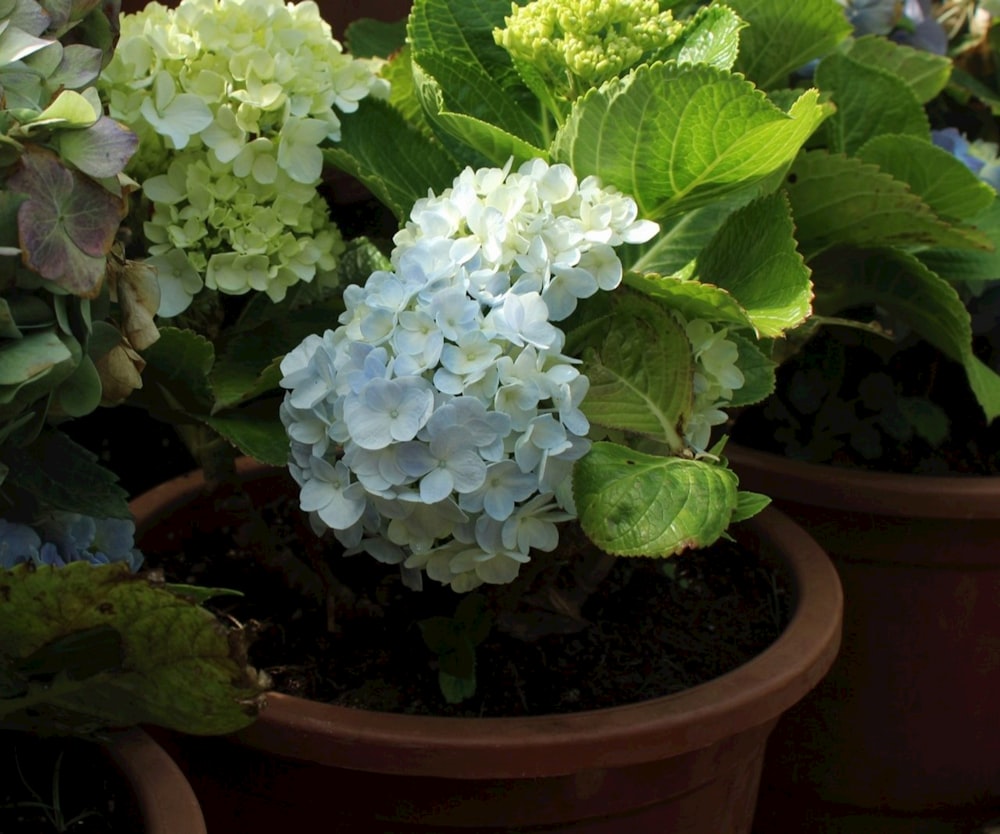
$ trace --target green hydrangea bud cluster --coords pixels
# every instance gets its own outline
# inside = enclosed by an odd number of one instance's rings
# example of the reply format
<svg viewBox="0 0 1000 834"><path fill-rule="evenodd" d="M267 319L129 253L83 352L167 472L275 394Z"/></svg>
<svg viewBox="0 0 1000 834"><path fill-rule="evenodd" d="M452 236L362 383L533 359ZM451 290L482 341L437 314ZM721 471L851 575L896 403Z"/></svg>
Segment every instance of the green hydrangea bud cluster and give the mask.
<svg viewBox="0 0 1000 834"><path fill-rule="evenodd" d="M683 27L668 11L660 12L658 0L535 0L523 6L513 4L511 15L505 18L506 28L493 30L495 41L509 52L515 60L527 63L547 77L562 94L571 99L575 97L576 92L590 88L622 74L657 51L670 45Z"/></svg>
<svg viewBox="0 0 1000 834"><path fill-rule="evenodd" d="M229 294L263 291L274 301L281 301L289 286L332 270L344 245L316 189L323 171L322 143L340 140L340 113L353 113L366 95L387 96L388 86L377 74L380 62L347 56L312 1L286 5L282 0L183 0L175 10L152 2L137 14L123 17L117 52L102 76L111 112L140 135L141 148L127 172L141 182L152 212L144 227L151 263L158 268L162 293L159 315L169 317L184 311L201 287Z"/></svg>

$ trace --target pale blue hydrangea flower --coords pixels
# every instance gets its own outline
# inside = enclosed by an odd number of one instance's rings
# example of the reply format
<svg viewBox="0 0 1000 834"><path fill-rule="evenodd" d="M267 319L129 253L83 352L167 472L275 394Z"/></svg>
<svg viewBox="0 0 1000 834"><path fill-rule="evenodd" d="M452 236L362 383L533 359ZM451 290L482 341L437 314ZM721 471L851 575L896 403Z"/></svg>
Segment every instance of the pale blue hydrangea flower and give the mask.
<svg viewBox="0 0 1000 834"><path fill-rule="evenodd" d="M141 567L143 556L134 546L134 523L129 519L97 519L75 513L51 512L32 526L0 520L0 568L10 568L23 563L61 567L73 562L84 561L95 565L125 562L133 572Z"/></svg>
<svg viewBox="0 0 1000 834"><path fill-rule="evenodd" d="M404 229L396 235L391 272L374 272L363 286L347 288L339 329L307 338L282 361L282 385L288 392L280 412L291 442L290 470L302 489L302 504L317 529L330 528L349 552L362 549L381 561L401 565L410 584L420 572L461 592L482 583L510 582L534 550L551 550L558 540L556 522L574 517L565 488L573 465L589 449L589 424L580 407L589 385L573 359L562 354L566 336L554 322L570 314L578 299L618 285L623 274L613 246L650 239L657 226L638 219L634 201L590 177L579 184L569 167L535 160L518 168L466 169L445 192L417 201ZM549 297L560 302L556 317L544 294L554 286ZM570 269L576 279L557 282Z"/></svg>
<svg viewBox="0 0 1000 834"><path fill-rule="evenodd" d="M1000 160L998 160L998 149L997 144L982 140L971 142L955 128L950 127L931 131L934 144L949 152L963 163L981 179L989 184L996 190L1000 190Z"/></svg>

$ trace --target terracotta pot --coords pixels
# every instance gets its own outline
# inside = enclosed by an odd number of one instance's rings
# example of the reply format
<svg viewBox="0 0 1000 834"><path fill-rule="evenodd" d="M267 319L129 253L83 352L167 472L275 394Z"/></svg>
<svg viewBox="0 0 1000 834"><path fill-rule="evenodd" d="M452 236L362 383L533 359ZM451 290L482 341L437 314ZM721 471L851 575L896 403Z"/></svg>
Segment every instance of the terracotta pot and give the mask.
<svg viewBox="0 0 1000 834"><path fill-rule="evenodd" d="M131 790L136 802L143 827L142 834L208 834L198 799L186 777L171 757L149 734L138 727L109 733L105 751Z"/></svg>
<svg viewBox="0 0 1000 834"><path fill-rule="evenodd" d="M793 797L809 796L857 807L912 811L998 803L1000 793L1000 721L997 707L1000 690L1000 479L880 474L798 462L729 444L726 453L744 488L765 493L814 536L832 557L844 586L845 601L843 650L827 678L780 722L770 745L764 783L781 814Z"/></svg>
<svg viewBox="0 0 1000 834"><path fill-rule="evenodd" d="M204 805L211 829L221 831L313 830L320 807L341 832L544 831L587 833L745 834L750 830L765 742L777 718L816 684L831 664L839 643L841 596L836 574L823 552L802 530L777 511L769 510L739 531L741 541L763 553L788 575L794 596L794 614L783 636L753 661L717 679L678 694L621 707L574 714L524 718L439 718L361 711L274 693L257 723L228 739L171 739ZM202 477L196 473L158 487L132 502L142 547L156 547L158 538L182 536L196 522L184 514L203 491ZM294 487L286 473L243 464L248 490L261 496Z"/></svg>
<svg viewBox="0 0 1000 834"><path fill-rule="evenodd" d="M15 832L55 831L54 825L41 825L31 804L37 801L50 812L58 808L68 820L87 810L105 817L104 824L118 831L140 834L206 834L205 822L197 799L190 784L170 756L143 729L132 728L104 732L100 741L85 741L79 738L51 736L41 737L23 730L8 729L0 732L0 770L14 801L13 805L2 804L7 793L0 790L0 830L8 833L10 824ZM66 826L65 830L106 830L102 825L74 824Z"/></svg>

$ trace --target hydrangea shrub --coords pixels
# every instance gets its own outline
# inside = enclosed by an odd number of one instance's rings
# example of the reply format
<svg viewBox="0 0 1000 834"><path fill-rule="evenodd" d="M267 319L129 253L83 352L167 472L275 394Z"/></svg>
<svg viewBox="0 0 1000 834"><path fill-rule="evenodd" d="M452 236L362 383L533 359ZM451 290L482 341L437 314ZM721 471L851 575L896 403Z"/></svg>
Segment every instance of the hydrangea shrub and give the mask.
<svg viewBox="0 0 1000 834"><path fill-rule="evenodd" d="M425 573L458 591L513 580L532 550L552 551L559 540L556 524L576 515L568 485L573 465L590 449L590 422L581 409L589 384L578 359L565 353L566 334L560 327L583 299L620 287L624 271L615 246L649 241L659 226L639 218L635 201L591 176L579 181L570 168L534 159L511 171L507 168L464 169L450 188L417 201L404 228L395 236L391 271L375 271L362 286L347 287L339 328L306 338L282 363L282 386L289 390L280 412L291 440L290 470L301 487L301 504L320 531L331 528L348 551L364 550L381 561ZM703 440L721 402L744 382L735 365L735 346L703 321L686 324L699 364L697 400L705 414L691 422L694 439Z"/></svg>

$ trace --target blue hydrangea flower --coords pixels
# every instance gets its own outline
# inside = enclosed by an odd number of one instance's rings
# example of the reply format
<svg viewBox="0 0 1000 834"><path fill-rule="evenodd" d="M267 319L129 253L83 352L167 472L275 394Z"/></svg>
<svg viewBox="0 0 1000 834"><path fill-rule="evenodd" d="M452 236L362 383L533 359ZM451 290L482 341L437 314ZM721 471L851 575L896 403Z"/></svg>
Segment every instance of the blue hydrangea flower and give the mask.
<svg viewBox="0 0 1000 834"><path fill-rule="evenodd" d="M932 139L935 145L947 151L961 161L982 180L987 183L1000 192L1000 162L997 158L998 148L996 144L980 140L971 142L955 128L949 127L938 130L932 130Z"/></svg>

